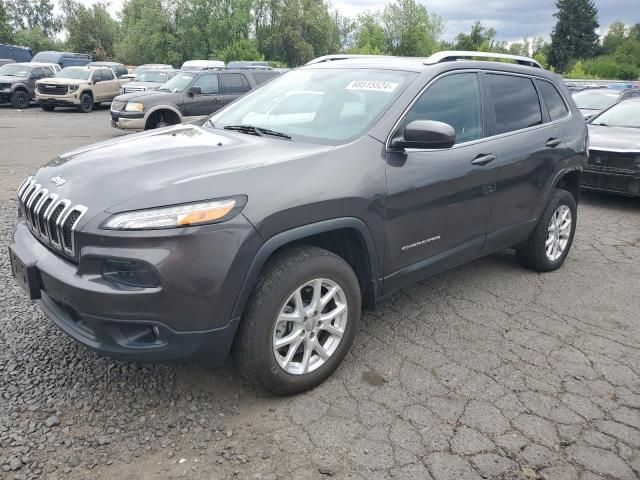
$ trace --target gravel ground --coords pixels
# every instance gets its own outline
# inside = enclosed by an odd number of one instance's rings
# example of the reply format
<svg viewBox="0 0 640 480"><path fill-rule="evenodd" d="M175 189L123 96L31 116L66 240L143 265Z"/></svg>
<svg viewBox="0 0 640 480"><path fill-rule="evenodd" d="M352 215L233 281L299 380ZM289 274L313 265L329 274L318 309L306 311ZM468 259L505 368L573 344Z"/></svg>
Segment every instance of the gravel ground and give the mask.
<svg viewBox="0 0 640 480"><path fill-rule="evenodd" d="M372 313L366 313L353 349L335 376L314 391L289 399L269 397L242 384L230 366L212 373L202 366L129 364L102 358L77 345L52 325L35 306L29 303L10 277L7 255L0 254L0 479L142 479L161 478L320 479L324 478L387 479L636 479L640 471L640 201L593 194L583 196L574 248L562 270L541 275L519 268L510 252L500 253L427 280L397 293ZM0 107L0 250L5 251L16 211L15 188L25 175L63 150L122 134L109 127L106 109L87 115L70 112L43 113L35 107L23 112Z"/></svg>

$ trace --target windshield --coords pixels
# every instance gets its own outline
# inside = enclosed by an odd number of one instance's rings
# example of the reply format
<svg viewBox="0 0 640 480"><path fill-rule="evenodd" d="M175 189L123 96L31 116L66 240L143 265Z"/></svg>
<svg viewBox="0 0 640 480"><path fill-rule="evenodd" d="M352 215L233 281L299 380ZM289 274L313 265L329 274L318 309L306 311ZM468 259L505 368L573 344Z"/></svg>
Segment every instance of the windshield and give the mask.
<svg viewBox="0 0 640 480"><path fill-rule="evenodd" d="M593 92L583 91L572 96L579 109L591 109L602 110L612 105L618 101L619 94L614 92Z"/></svg>
<svg viewBox="0 0 640 480"><path fill-rule="evenodd" d="M640 102L636 101L631 102L623 102L614 106L600 115L590 123L594 125L603 125L615 127L625 127L640 128Z"/></svg>
<svg viewBox="0 0 640 480"><path fill-rule="evenodd" d="M144 70L140 73L136 74L134 81L144 82L165 83L168 78L168 73L159 71L149 70Z"/></svg>
<svg viewBox="0 0 640 480"><path fill-rule="evenodd" d="M177 75L170 80L162 86L159 90L165 91L169 91L173 93L181 92L185 90L191 83L195 76L196 75L182 73Z"/></svg>
<svg viewBox="0 0 640 480"><path fill-rule="evenodd" d="M28 77L30 72L30 68L26 66L20 65L11 64L7 64L0 67L0 76Z"/></svg>
<svg viewBox="0 0 640 480"><path fill-rule="evenodd" d="M56 74L56 78L63 78L83 80L88 80L90 75L91 71L83 68L71 67L66 67Z"/></svg>
<svg viewBox="0 0 640 480"><path fill-rule="evenodd" d="M382 115L409 83L415 79L416 73L400 71L367 69L304 69L289 72L273 80L212 116L210 120L215 127L222 128L229 126L245 125L277 131L292 137L303 137L311 141L334 143L354 138L361 135Z"/></svg>

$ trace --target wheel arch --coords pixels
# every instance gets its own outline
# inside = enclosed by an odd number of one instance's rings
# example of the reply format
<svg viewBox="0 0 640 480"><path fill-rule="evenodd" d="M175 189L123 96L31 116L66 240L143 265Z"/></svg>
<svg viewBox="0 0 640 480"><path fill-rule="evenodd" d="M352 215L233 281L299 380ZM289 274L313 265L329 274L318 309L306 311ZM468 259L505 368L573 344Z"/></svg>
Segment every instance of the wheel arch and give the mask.
<svg viewBox="0 0 640 480"><path fill-rule="evenodd" d="M554 182L554 188L558 188L569 191L573 196L577 205L579 203L580 193L580 184L581 170L576 169L565 172Z"/></svg>
<svg viewBox="0 0 640 480"><path fill-rule="evenodd" d="M278 251L296 245L313 245L328 250L344 259L353 269L359 281L363 295L363 303L368 308L373 308L378 294L379 272L375 247L372 235L369 229L363 221L354 217L344 217L310 224L284 231L270 238L260 247L253 260L245 277L233 308L232 319L240 318L262 270L269 258Z"/></svg>
<svg viewBox="0 0 640 480"><path fill-rule="evenodd" d="M148 119L154 114L160 111L166 110L176 114L179 120L179 123L182 123L182 115L179 110L175 107L171 105L167 105L163 104L164 105L157 105L149 109L145 114L144 121L146 126Z"/></svg>

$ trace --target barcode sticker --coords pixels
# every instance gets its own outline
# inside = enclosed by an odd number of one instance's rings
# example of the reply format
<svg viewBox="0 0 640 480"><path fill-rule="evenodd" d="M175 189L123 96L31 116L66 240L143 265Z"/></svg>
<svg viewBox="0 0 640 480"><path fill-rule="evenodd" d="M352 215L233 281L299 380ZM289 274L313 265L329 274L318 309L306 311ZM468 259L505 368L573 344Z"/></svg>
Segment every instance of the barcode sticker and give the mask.
<svg viewBox="0 0 640 480"><path fill-rule="evenodd" d="M374 91L390 93L394 91L397 87L398 83L386 81L366 80L351 81L345 88L347 90L355 90Z"/></svg>

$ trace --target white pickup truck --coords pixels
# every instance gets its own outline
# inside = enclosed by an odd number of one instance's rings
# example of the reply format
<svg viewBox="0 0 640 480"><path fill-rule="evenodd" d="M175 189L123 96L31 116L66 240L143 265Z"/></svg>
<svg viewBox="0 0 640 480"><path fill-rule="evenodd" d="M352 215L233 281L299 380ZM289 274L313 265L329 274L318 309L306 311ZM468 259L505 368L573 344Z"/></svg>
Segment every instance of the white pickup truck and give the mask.
<svg viewBox="0 0 640 480"><path fill-rule="evenodd" d="M54 77L36 82L35 98L43 110L51 111L58 107L76 107L82 112L87 113L102 102L111 102L115 96L120 94L121 85L129 81L118 79L111 68L86 66L78 67L74 66L65 68Z"/></svg>

